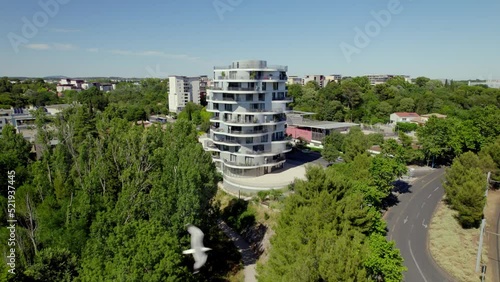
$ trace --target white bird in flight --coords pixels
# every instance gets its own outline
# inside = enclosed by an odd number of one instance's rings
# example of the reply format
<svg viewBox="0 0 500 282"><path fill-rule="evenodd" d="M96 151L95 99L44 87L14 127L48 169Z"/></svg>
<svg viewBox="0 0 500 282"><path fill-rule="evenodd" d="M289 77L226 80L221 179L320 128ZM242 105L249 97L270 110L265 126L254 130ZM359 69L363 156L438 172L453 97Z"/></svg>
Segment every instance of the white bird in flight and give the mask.
<svg viewBox="0 0 500 282"><path fill-rule="evenodd" d="M204 233L200 229L193 225L189 224L187 228L188 231L191 235L191 249L184 251L183 250L183 254L193 254L195 262L194 267L195 273L199 271L197 270L202 267L206 262L207 258L207 254L205 252L212 249L204 247L203 242Z"/></svg>

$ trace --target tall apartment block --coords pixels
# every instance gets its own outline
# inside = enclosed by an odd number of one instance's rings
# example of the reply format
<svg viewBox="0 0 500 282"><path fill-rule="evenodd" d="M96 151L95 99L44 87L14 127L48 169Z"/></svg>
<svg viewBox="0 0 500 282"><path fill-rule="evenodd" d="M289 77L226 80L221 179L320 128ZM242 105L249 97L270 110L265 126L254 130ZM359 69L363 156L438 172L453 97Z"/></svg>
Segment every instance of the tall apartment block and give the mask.
<svg viewBox="0 0 500 282"><path fill-rule="evenodd" d="M175 76L169 76L169 93L168 97L169 111L177 113L183 110L188 102L192 102L196 104L200 104L200 94L202 89L199 87L203 86L203 77L197 77Z"/></svg>
<svg viewBox="0 0 500 282"><path fill-rule="evenodd" d="M293 101L287 95L287 66L269 66L266 61L256 60L245 60L243 61L234 61L230 66L214 67L214 76L212 85L207 91L207 111L212 112L211 128L208 140L204 145L206 150L211 152L215 163L225 176L238 177L256 177L273 171L282 167L285 161L285 153L290 151L291 147L285 137L287 104Z"/></svg>

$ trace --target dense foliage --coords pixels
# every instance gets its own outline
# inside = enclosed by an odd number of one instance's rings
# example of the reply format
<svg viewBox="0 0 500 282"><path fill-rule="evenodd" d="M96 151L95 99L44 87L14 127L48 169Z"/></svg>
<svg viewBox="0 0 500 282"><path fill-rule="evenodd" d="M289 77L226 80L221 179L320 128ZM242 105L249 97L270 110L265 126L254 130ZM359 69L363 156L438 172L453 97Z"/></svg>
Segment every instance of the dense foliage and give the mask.
<svg viewBox="0 0 500 282"><path fill-rule="evenodd" d="M317 113L316 118L320 120L349 121L371 124L389 122L389 115L394 112L417 112L418 114L439 113L451 116L461 116L468 113L466 111L476 107L480 108L488 106L500 107L500 90L479 86L468 86L463 82L446 81L444 84L440 81L422 77L416 78L415 83L406 82L402 77L395 77L385 83L371 86L367 77L345 78L338 82L330 82L323 88L319 88L315 82L310 82L304 86L295 84L288 86L289 95L294 98L293 109Z"/></svg>
<svg viewBox="0 0 500 282"><path fill-rule="evenodd" d="M500 138L497 138L496 142L487 146L477 155L472 152L467 152L454 158L452 166L447 169L444 186L447 201L450 207L458 211L457 219L464 228L478 227L483 217L483 209L486 201L485 192L489 185L486 180L487 171L493 173L493 178L497 177L500 166L498 159L498 154L500 147Z"/></svg>
<svg viewBox="0 0 500 282"><path fill-rule="evenodd" d="M45 83L43 79L27 80L21 82L19 79L11 80L5 76L0 79L0 108L7 109L11 107L18 108L26 107L27 105L40 106L62 103L62 102L57 95L55 89L55 85Z"/></svg>
<svg viewBox="0 0 500 282"><path fill-rule="evenodd" d="M318 167L312 167L307 170L307 180L296 182L294 186L295 193L285 199L285 208L281 213L275 230L276 234L271 240L272 245L269 261L264 265L258 265L259 281L401 281L404 268L402 258L392 242L388 242L385 237L385 224L379 211L381 201L390 191L390 183L407 168L386 157L370 157L364 154L359 154L349 163L337 164L325 170Z"/></svg>
<svg viewBox="0 0 500 282"><path fill-rule="evenodd" d="M158 127L143 128L99 109L102 95L95 91L96 96L89 95L80 105L67 110L49 126L39 126L39 140L55 135L60 142L54 147L42 146L41 159L30 158L30 145L8 125L4 128L0 143L0 163L2 171L16 170L16 204L16 276L9 275L10 281L106 281L110 280L131 281L196 281L223 276L240 258L217 228L218 209L212 203L219 178L211 159L197 141L197 132L192 122L180 121L163 129ZM182 250L189 247L189 235L184 227L189 223L195 224L205 231L205 244L212 248L207 265L196 276L192 274L193 257L182 255ZM0 240L7 243L8 231L5 227L6 221L0 221ZM0 200L2 204L1 216L5 219L7 191L3 188ZM2 244L0 252L6 254L6 244ZM2 273L6 273L4 262L1 267Z"/></svg>

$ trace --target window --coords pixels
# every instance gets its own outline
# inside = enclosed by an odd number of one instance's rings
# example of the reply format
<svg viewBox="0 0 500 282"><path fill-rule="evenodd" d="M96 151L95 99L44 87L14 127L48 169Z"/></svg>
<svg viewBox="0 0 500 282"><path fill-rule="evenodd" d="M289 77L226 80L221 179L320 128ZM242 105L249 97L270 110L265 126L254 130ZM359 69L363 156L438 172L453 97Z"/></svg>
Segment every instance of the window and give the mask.
<svg viewBox="0 0 500 282"><path fill-rule="evenodd" d="M273 84L273 90L278 90L278 84L279 83L275 82Z"/></svg>
<svg viewBox="0 0 500 282"><path fill-rule="evenodd" d="M253 162L254 158L252 157L245 157L245 164L253 164Z"/></svg>
<svg viewBox="0 0 500 282"><path fill-rule="evenodd" d="M253 94L246 94L246 101L253 101Z"/></svg>
<svg viewBox="0 0 500 282"><path fill-rule="evenodd" d="M236 162L236 155L232 154L230 156L230 161L232 162Z"/></svg>
<svg viewBox="0 0 500 282"><path fill-rule="evenodd" d="M264 142L268 142L268 135L263 135L261 138L261 142L266 143Z"/></svg>
<svg viewBox="0 0 500 282"><path fill-rule="evenodd" d="M262 85L262 90L265 91L266 91L266 87L267 83L263 82Z"/></svg>
<svg viewBox="0 0 500 282"><path fill-rule="evenodd" d="M224 110L227 111L232 111L232 105L230 104L225 104Z"/></svg>
<svg viewBox="0 0 500 282"><path fill-rule="evenodd" d="M253 143L253 138L251 137L247 137L246 140L246 144L250 144Z"/></svg>

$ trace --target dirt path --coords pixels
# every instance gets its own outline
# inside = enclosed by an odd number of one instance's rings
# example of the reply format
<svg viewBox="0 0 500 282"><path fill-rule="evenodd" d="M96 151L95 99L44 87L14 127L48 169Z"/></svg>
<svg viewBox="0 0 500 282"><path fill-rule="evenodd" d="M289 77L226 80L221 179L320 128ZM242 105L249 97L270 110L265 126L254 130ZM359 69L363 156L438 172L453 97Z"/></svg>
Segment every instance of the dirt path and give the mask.
<svg viewBox="0 0 500 282"><path fill-rule="evenodd" d="M219 219L218 223L219 227L233 243L238 249L242 256L244 266L244 270L245 282L257 282L256 275L256 271L255 269L257 257L256 256L250 247L250 246L238 233L233 230L223 221Z"/></svg>
<svg viewBox="0 0 500 282"><path fill-rule="evenodd" d="M488 192L487 203L485 213L485 217L487 221L485 232L485 239L487 243L488 249L487 281L500 282L500 213L500 190L489 190Z"/></svg>

